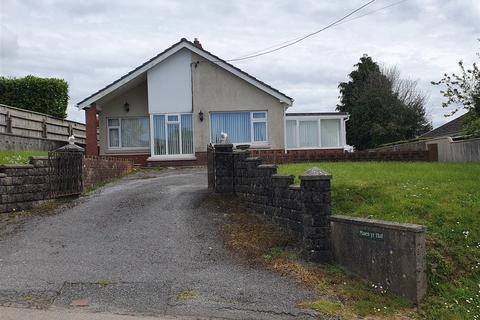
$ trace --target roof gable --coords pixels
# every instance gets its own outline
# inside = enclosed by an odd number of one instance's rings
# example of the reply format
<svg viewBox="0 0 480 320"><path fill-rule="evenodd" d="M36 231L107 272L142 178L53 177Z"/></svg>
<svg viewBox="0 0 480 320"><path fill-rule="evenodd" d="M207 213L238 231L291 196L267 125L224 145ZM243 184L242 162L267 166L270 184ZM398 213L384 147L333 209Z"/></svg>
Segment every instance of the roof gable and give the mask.
<svg viewBox="0 0 480 320"><path fill-rule="evenodd" d="M82 109L89 108L90 105L106 95L121 87L125 84L141 75L161 62L182 49L185 48L191 51L228 71L269 94L290 106L293 104L293 98L289 97L278 90L261 81L256 78L205 50L197 47L191 42L183 38L181 40L157 55L136 68L103 88L77 103L77 108Z"/></svg>

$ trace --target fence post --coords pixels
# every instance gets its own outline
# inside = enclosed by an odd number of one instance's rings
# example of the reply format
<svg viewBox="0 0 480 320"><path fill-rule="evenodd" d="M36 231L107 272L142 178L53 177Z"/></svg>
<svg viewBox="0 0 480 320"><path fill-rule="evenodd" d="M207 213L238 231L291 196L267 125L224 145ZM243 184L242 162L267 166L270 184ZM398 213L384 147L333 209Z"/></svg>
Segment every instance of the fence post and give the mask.
<svg viewBox="0 0 480 320"><path fill-rule="evenodd" d="M315 167L309 170L300 176L301 184L300 184L304 206L303 223L303 241L309 259L313 261L324 262L328 262L333 259L330 236L331 236L331 231L329 217L331 214L331 198L330 189L331 175Z"/></svg>
<svg viewBox="0 0 480 320"><path fill-rule="evenodd" d="M6 132L8 133L12 133L12 118L9 111L7 111L6 116Z"/></svg>
<svg viewBox="0 0 480 320"><path fill-rule="evenodd" d="M43 138L47 138L47 125L46 120L47 119L43 118L42 123L42 136Z"/></svg>

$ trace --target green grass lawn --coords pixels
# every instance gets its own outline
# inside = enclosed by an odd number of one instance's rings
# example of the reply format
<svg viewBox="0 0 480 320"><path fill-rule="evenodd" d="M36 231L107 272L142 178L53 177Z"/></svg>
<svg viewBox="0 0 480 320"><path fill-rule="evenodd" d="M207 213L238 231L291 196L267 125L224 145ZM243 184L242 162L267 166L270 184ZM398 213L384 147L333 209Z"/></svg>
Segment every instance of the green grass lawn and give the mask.
<svg viewBox="0 0 480 320"><path fill-rule="evenodd" d="M429 163L373 162L324 162L283 165L279 167L279 174L292 174L296 176L296 183L299 183L298 176L314 166L318 167L332 174L332 213L401 222L421 224L427 226L427 261L429 288L428 294L418 311L419 317L431 319L480 319L480 163L456 164Z"/></svg>
<svg viewBox="0 0 480 320"><path fill-rule="evenodd" d="M9 164L24 164L29 163L29 157L34 156L47 156L49 152L43 151L0 151L0 165Z"/></svg>

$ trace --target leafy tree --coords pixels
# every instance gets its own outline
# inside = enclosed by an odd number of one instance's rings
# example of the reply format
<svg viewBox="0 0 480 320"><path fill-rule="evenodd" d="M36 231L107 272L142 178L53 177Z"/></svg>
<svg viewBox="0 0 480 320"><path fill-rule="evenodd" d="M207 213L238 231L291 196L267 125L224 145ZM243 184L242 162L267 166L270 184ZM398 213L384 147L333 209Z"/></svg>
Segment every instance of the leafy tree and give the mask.
<svg viewBox="0 0 480 320"><path fill-rule="evenodd" d="M356 65L354 70L349 74L350 81L340 83L340 102L336 110L349 113L350 119L347 123L347 142L361 150L375 147L385 143L401 140L410 139L430 130L431 126L426 117L425 106L426 96L418 90L416 81L402 80L397 68L383 69L370 57L365 54Z"/></svg>
<svg viewBox="0 0 480 320"><path fill-rule="evenodd" d="M446 72L443 77L439 82L432 81L432 85L444 85L447 89L439 91L447 100L441 104L444 107L454 107L453 111L445 116L450 116L462 109L468 111L464 128L466 134L480 134L480 69L476 62L474 62L471 68L465 68L463 61L459 61L458 64L460 68L460 74L453 73L449 76ZM480 57L480 52L476 52L479 59Z"/></svg>
<svg viewBox="0 0 480 320"><path fill-rule="evenodd" d="M41 78L30 75L23 78L12 78L0 77L0 103L20 108L47 114L55 117L62 118L66 117L66 111L68 103L68 84L64 79L46 78Z"/></svg>

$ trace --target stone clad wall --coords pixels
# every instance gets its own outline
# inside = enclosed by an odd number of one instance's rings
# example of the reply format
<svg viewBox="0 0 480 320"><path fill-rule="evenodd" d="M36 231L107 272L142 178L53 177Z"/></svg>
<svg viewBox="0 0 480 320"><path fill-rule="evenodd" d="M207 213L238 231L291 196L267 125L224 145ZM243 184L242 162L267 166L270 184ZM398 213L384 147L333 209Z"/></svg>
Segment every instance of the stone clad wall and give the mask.
<svg viewBox="0 0 480 320"><path fill-rule="evenodd" d="M290 231L302 244L306 254L311 261L330 261L332 257L330 239L330 226L328 218L330 214L330 175L316 168L312 169L300 177L301 181L300 187L293 185L294 177L277 175L277 165L263 164L260 158L250 158L248 151L233 152L233 191L253 210L264 215L276 224ZM223 175L228 174L223 167ZM224 179L220 181L230 182ZM223 186L221 190L227 190Z"/></svg>
<svg viewBox="0 0 480 320"><path fill-rule="evenodd" d="M395 223L340 216L331 216L331 175L316 168L312 168L300 177L300 186L293 185L294 176L277 175L277 164L263 164L259 157L250 157L251 153L247 150L232 150L232 145L215 145L215 191L222 193L234 193L243 200L247 207L260 214L287 230L299 240L308 259L312 261L325 262L334 261L354 273L386 289L410 299L413 303L418 303L425 296L427 285L425 267L425 227L417 225Z"/></svg>
<svg viewBox="0 0 480 320"><path fill-rule="evenodd" d="M49 192L49 161L47 157L31 157L30 164L16 165L0 165L0 213L16 211L27 210L44 201L52 198L51 192ZM92 157L86 156L83 160L82 174L83 178L83 187L89 187L102 182L125 174L133 170L133 161L124 159L101 157Z"/></svg>
<svg viewBox="0 0 480 320"><path fill-rule="evenodd" d="M48 158L32 158L30 164L20 165L6 165L0 166L0 212L8 212L29 209L43 200L49 199L48 188Z"/></svg>

